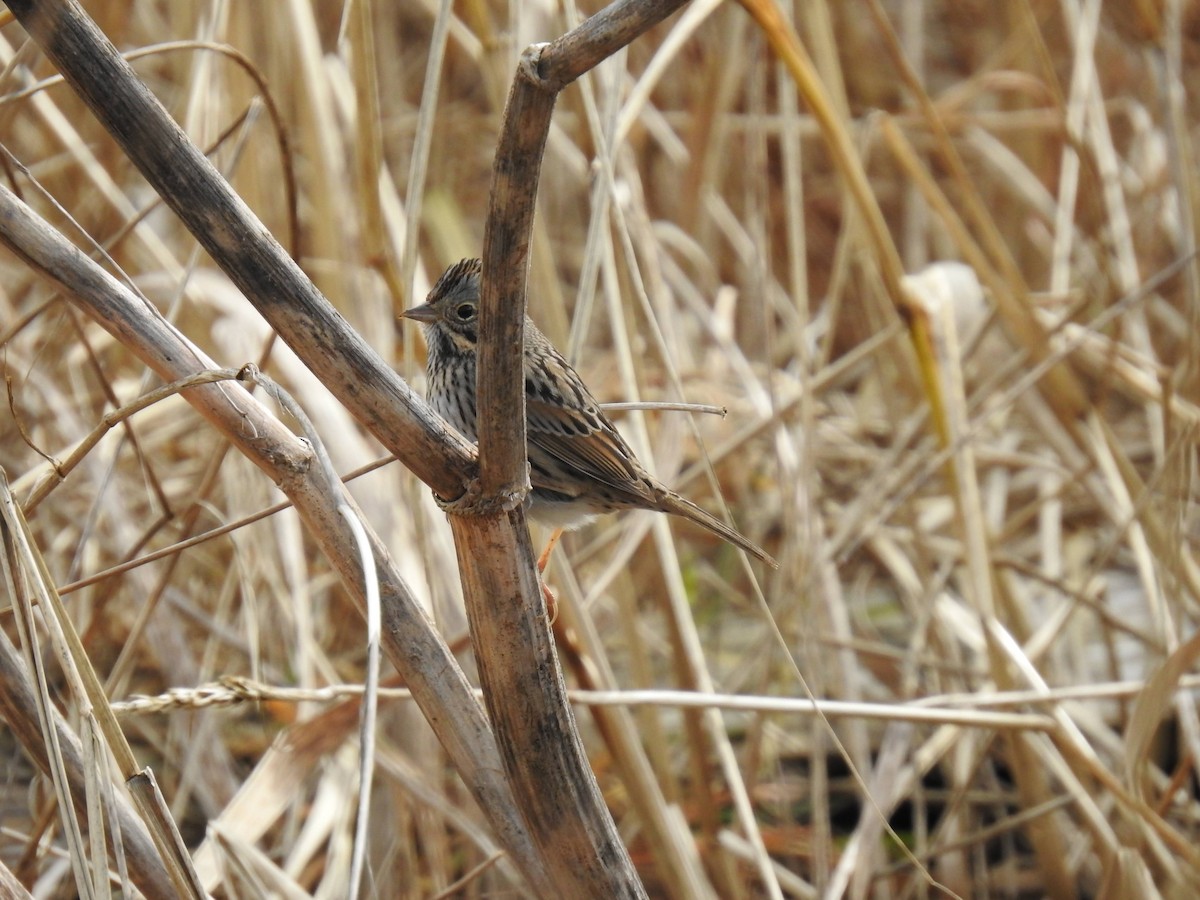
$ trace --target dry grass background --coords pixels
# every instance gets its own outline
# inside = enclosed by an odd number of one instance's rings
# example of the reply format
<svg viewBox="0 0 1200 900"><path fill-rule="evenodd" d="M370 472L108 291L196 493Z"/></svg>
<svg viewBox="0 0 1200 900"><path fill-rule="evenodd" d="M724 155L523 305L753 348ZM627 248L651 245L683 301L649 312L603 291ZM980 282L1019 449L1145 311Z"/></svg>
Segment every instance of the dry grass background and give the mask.
<svg viewBox="0 0 1200 900"><path fill-rule="evenodd" d="M1197 4L919 2L796 4L797 24L909 274L948 259L973 263L912 281L902 316L883 288L880 258L817 124L744 8L699 0L562 95L545 159L530 284L531 312L603 399L707 402L729 408L726 418L670 412L623 413L621 424L661 477L713 509L715 484L739 526L783 562L778 573L747 565L704 532L645 514L618 516L567 538L549 569L566 669L590 687L640 692L631 717L596 725L582 696L577 711L603 791L652 896L690 896L653 864L634 785L613 761L614 726L640 742L676 828L694 838L696 878L716 896L890 896L1193 895L1200 887L1195 764L1200 748L1192 669L1197 604L1195 447L1200 415L1200 293L1195 250ZM3 361L11 399L0 424L0 461L141 763L151 767L216 896L342 896L353 834L363 622L289 510L256 520L281 495L177 397L159 402L110 430L35 507L33 491L111 413L156 386L132 356L6 253L0 255ZM257 3L86 3L150 86L353 325L414 384L423 382L423 343L394 321L451 261L478 252L501 103L520 47L556 36L593 8L467 3L453 11L437 81L427 81L436 5L372 3L364 27L343 3L293 1L266 14ZM225 366L257 361L303 405L344 473L380 458L380 448L267 331L11 22L0 28L0 115L9 184L82 247L96 246L189 337ZM382 706L367 892L374 896L514 896L521 892L435 742L402 692ZM470 658L448 530L424 487L394 463L354 480L351 489L467 666ZM72 896L76 888L49 787L11 738L3 738L0 861L40 897ZM667 692L682 687L736 695L714 721ZM1049 344L1032 343L1000 299L1041 323ZM70 718L78 703L51 660L51 692ZM893 56L891 27L922 91L914 95ZM1042 374L1066 359L1078 396ZM757 847L769 853L778 885L763 882ZM232 531L180 548L189 537L233 524ZM1141 286L1179 258L1186 262L1146 291ZM264 84L282 131L257 100Z"/></svg>

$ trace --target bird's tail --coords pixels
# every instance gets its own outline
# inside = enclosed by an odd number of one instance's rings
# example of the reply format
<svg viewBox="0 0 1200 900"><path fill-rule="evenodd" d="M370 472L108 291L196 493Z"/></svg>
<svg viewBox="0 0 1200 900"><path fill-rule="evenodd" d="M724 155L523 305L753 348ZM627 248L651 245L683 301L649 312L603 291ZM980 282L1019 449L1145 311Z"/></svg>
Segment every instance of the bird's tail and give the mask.
<svg viewBox="0 0 1200 900"><path fill-rule="evenodd" d="M778 562L759 546L734 529L718 519L699 506L674 492L668 491L663 498L663 510L686 518L716 534L728 542L741 548L773 568L779 569Z"/></svg>

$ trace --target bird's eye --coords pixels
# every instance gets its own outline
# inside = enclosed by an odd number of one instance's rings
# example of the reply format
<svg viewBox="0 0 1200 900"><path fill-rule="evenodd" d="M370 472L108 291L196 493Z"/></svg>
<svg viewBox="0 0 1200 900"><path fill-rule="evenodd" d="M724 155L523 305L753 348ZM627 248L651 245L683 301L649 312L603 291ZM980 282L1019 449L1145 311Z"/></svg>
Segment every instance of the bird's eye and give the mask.
<svg viewBox="0 0 1200 900"><path fill-rule="evenodd" d="M474 315L475 311L474 304L468 303L463 303L456 307L454 311L457 318L461 321L467 321Z"/></svg>

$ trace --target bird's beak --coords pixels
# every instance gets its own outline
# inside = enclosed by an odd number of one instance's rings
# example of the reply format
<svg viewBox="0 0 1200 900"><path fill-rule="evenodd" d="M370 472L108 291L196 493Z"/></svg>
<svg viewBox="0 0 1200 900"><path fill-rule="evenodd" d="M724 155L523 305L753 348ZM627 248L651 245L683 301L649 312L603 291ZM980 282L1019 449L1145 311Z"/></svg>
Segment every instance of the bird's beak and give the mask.
<svg viewBox="0 0 1200 900"><path fill-rule="evenodd" d="M432 305L427 303L404 311L400 317L413 320L422 323L432 323L438 318L438 314Z"/></svg>

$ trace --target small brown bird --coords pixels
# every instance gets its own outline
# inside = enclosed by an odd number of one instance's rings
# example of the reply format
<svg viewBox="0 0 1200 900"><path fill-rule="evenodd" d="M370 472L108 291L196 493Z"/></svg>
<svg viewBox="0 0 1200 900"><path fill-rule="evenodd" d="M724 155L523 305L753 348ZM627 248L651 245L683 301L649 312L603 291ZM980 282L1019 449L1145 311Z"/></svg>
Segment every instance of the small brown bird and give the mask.
<svg viewBox="0 0 1200 900"><path fill-rule="evenodd" d="M532 487L529 515L542 523L567 529L578 527L599 515L625 509L649 509L685 517L777 568L777 562L757 545L698 506L659 483L643 467L576 372L526 316L524 360L527 424L527 447ZM427 367L429 402L435 410L469 440L476 441L476 354L481 268L479 259L465 259L449 267L437 281L423 305L404 311L403 317L422 323L428 348Z"/></svg>

